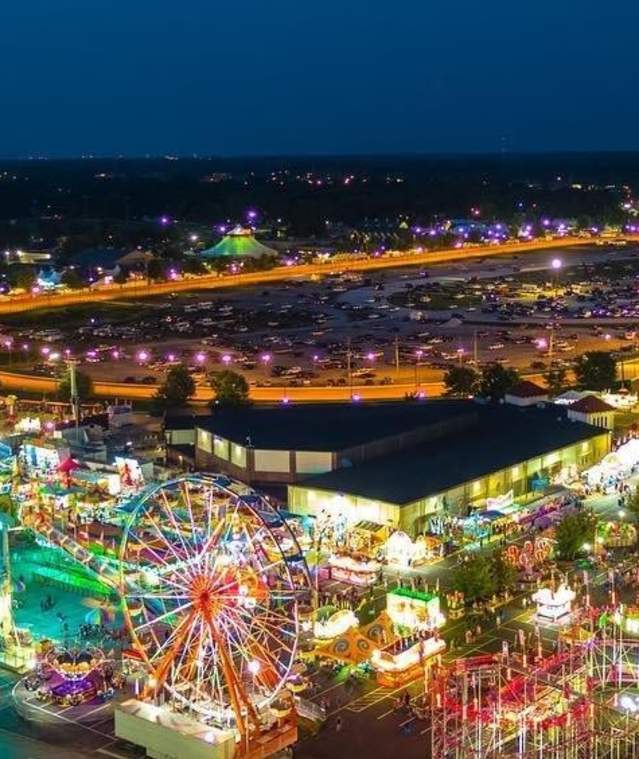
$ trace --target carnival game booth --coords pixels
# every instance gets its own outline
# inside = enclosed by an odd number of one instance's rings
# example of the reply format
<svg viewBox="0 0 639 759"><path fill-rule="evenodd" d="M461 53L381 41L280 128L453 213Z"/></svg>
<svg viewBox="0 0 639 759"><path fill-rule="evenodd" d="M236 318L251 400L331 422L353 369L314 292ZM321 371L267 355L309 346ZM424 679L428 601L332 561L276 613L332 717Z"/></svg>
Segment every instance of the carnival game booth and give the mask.
<svg viewBox="0 0 639 759"><path fill-rule="evenodd" d="M440 599L438 595L404 588L396 588L386 594L387 614L397 629L411 633L437 629L445 624L445 618L440 609Z"/></svg>
<svg viewBox="0 0 639 759"><path fill-rule="evenodd" d="M347 537L347 542L351 551L373 558L377 558L378 554L382 551L389 537L390 528L372 521L363 520L348 528Z"/></svg>
<svg viewBox="0 0 639 759"><path fill-rule="evenodd" d="M324 607L317 610L313 630L315 638L321 640L331 640L345 634L352 628L357 628L359 624L357 617L351 609L337 609L334 607Z"/></svg>
<svg viewBox="0 0 639 759"><path fill-rule="evenodd" d="M430 659L443 653L446 649L446 642L437 636L413 641L409 639L404 639L383 649L376 649L371 656L371 663L376 672L378 684L383 687L396 689L405 686L424 675L426 667Z"/></svg>
<svg viewBox="0 0 639 759"><path fill-rule="evenodd" d="M602 545L606 548L627 548L636 545L637 541L637 528L633 524L625 522L613 521L611 522L599 522L597 526L597 539L596 543Z"/></svg>
<svg viewBox="0 0 639 759"><path fill-rule="evenodd" d="M388 539L385 544L384 552L387 563L391 566L405 569L421 565L425 563L436 555L431 549L438 541L429 540L424 536L419 536L413 541L405 532L399 531L395 531Z"/></svg>
<svg viewBox="0 0 639 759"><path fill-rule="evenodd" d="M331 579L336 580L351 585L363 587L371 587L375 585L380 576L382 567L380 563L365 556L360 554L333 554L329 559L328 563Z"/></svg>

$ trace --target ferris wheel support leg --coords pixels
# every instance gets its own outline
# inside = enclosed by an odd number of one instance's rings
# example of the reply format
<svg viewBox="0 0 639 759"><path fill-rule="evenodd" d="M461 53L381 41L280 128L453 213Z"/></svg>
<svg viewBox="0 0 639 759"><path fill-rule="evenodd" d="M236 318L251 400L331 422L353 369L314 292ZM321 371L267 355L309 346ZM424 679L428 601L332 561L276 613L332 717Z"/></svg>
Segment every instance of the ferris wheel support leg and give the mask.
<svg viewBox="0 0 639 759"><path fill-rule="evenodd" d="M171 647L164 656L153 673L155 682L152 687L147 685L144 692L144 697L149 698L157 695L158 691L163 687L171 665L177 653L184 642L193 621L196 615L196 611L192 610L182 623L183 629L176 637L176 639Z"/></svg>
<svg viewBox="0 0 639 759"><path fill-rule="evenodd" d="M216 640L226 680L229 685L229 692L243 742L243 747L245 754L249 754L250 729L251 721L255 729L259 731L260 725L259 715L238 680L225 646L209 617L206 621L212 637ZM247 710L246 719L241 711L244 705Z"/></svg>

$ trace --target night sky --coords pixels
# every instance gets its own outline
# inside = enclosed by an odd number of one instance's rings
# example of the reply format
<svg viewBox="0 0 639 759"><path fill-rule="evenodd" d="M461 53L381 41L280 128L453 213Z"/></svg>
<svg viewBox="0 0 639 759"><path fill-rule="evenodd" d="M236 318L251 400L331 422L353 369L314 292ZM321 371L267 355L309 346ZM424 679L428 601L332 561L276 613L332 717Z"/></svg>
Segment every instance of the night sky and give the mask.
<svg viewBox="0 0 639 759"><path fill-rule="evenodd" d="M0 7L0 155L157 154L161 153L238 155L255 154L437 152L620 149L639 149L639 4L634 0L563 0L456 2L452 0L180 0L2 0Z"/></svg>

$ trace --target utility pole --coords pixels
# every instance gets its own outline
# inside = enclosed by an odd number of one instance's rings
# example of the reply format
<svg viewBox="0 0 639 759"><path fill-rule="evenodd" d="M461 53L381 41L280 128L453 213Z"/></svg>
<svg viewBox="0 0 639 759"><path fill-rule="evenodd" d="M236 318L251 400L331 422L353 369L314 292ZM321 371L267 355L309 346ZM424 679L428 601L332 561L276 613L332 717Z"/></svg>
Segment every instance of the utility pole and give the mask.
<svg viewBox="0 0 639 759"><path fill-rule="evenodd" d="M76 360L71 359L66 362L69 372L70 398L76 431L76 441L77 439L77 432L79 428L80 414L76 372L77 362Z"/></svg>
<svg viewBox="0 0 639 759"><path fill-rule="evenodd" d="M400 367L399 344L399 339L397 335L395 338L394 354L395 352L395 366L397 374L399 377Z"/></svg>

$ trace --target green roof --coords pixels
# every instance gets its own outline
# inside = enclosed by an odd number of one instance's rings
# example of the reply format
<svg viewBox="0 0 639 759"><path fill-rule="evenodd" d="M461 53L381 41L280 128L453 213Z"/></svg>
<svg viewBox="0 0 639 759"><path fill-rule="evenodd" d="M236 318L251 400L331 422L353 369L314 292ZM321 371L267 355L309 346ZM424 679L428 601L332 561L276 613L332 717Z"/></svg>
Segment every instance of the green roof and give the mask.
<svg viewBox="0 0 639 759"><path fill-rule="evenodd" d="M402 587L398 587L388 592L388 594L391 595L413 599L422 601L428 603L439 596L436 594Z"/></svg>

